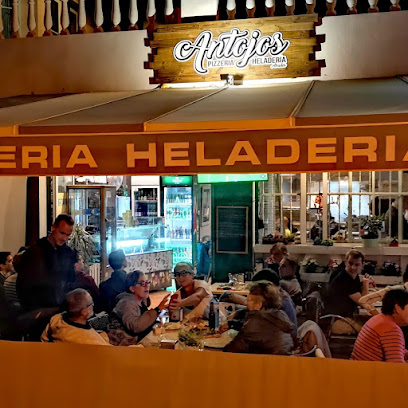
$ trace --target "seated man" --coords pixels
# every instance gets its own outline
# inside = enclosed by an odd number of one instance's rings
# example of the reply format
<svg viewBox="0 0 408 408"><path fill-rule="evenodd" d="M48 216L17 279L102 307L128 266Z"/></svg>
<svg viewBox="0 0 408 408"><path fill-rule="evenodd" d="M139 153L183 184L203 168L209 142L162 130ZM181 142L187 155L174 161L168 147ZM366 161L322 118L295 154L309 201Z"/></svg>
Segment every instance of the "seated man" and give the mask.
<svg viewBox="0 0 408 408"><path fill-rule="evenodd" d="M405 340L400 326L408 325L408 291L400 289L395 289L387 292L383 298L382 313L375 316L366 322L358 336L351 356L353 360L377 361L398 362L402 363L407 362L408 356L408 352L405 348Z"/></svg>
<svg viewBox="0 0 408 408"><path fill-rule="evenodd" d="M289 255L286 245L282 243L276 243L271 247L270 252L270 257L268 257L265 261L269 268L273 270L278 273L279 273L279 266L281 262L290 257L289 256Z"/></svg>
<svg viewBox="0 0 408 408"><path fill-rule="evenodd" d="M127 265L126 257L123 250L119 249L111 252L109 256L109 264L112 268L113 272L110 278L105 281L100 283L100 293L102 304L102 309L108 312L112 312L117 303L116 297L127 290L126 283L126 273L125 269Z"/></svg>
<svg viewBox="0 0 408 408"><path fill-rule="evenodd" d="M223 351L244 353L290 355L294 345L292 340L291 333L293 326L285 312L280 310L282 298L278 287L266 282L261 281L253 285L248 296L248 310L243 327L233 341L225 347Z"/></svg>
<svg viewBox="0 0 408 408"><path fill-rule="evenodd" d="M294 300L300 298L301 302L302 289L299 282L296 277L296 272L297 266L296 262L290 259L285 259L281 261L279 268L279 272L281 279L280 284L281 288L285 290ZM296 304L300 303L299 301L295 301Z"/></svg>
<svg viewBox="0 0 408 408"><path fill-rule="evenodd" d="M84 289L78 288L68 293L66 297L67 308L67 312L54 315L41 336L41 342L60 342L95 345L110 345L107 336L105 337L97 332L89 325L87 321L93 314L93 301L91 295Z"/></svg>
<svg viewBox="0 0 408 408"><path fill-rule="evenodd" d="M374 280L368 274L364 275L361 282L360 277L364 264L364 255L360 252L356 250L351 250L346 254L345 263L345 269L340 271L329 285L328 294L325 309L325 314L335 314L346 318L353 326L358 331L362 328L362 322L357 317L353 318L361 297L367 294L370 286L375 286ZM344 322L337 320L334 324L332 328L333 333L340 334L351 334L355 331Z"/></svg>
<svg viewBox="0 0 408 408"><path fill-rule="evenodd" d="M15 288L15 284L17 276L13 267L13 258L10 252L0 252L0 338L10 340L17 340L21 339L21 333L19 333L18 326L16 323L17 317L21 310ZM14 294L13 291L13 286L14 288Z"/></svg>
<svg viewBox="0 0 408 408"><path fill-rule="evenodd" d="M210 285L206 282L201 280L194 280L194 271L192 266L188 263L184 262L179 262L174 269L174 273L176 281L180 288L177 292L179 295L178 299L172 299L169 305L169 311L176 310L182 308L184 313L184 320L191 320L197 318L208 317L210 303L213 295L210 289Z"/></svg>
<svg viewBox="0 0 408 408"><path fill-rule="evenodd" d="M76 252L76 262L74 265L75 274L75 278L74 289L79 288L85 289L89 292L92 297L94 304L94 310L99 313L102 309L100 295L99 290L92 276L88 275L84 273L85 267L83 259L81 255Z"/></svg>
<svg viewBox="0 0 408 408"><path fill-rule="evenodd" d="M11 276L14 270L13 267L13 257L12 257L10 252L0 252L0 285L3 286L6 279L10 276Z"/></svg>

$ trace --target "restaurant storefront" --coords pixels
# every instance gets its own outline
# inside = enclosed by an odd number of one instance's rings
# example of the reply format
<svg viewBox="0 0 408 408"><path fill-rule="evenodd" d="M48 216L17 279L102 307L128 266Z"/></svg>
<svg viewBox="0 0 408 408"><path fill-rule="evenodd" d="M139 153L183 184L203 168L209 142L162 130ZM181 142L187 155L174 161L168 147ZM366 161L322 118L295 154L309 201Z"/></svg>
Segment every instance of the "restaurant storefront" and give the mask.
<svg viewBox="0 0 408 408"><path fill-rule="evenodd" d="M250 87L226 86L214 91L205 87L192 89L166 88L142 93L95 107L21 125L16 136L3 137L2 173L9 175L17 174L57 176L79 174L70 184L88 184L87 188L101 180L107 185L117 182L124 187L128 196L132 195L132 176L223 174L268 174L268 181L256 181L246 194L248 198L248 248L233 250L242 261L242 273L252 269L256 261L266 257L272 236L279 230L288 229L291 235L290 243L301 243L290 252L300 262L317 236L321 241L332 239L338 250L330 249L340 260L349 247L361 244L362 220L372 215L387 215L381 239L386 247L394 237L402 244L404 240L404 213L407 191L406 167L407 155L405 114L394 110L395 103L407 95L408 86L403 77L379 80L359 80L341 81L341 96L348 99L354 114L339 116L338 107L329 104L339 96L339 81L306 81ZM218 204L214 193L211 225L201 232L202 186L195 181L195 193L189 198L192 233L176 228L166 238L195 240L192 248L207 235L213 242L215 279L224 280L229 272L222 255L217 253L217 206L234 206L234 198ZM148 223L158 224L159 210L165 224L169 214L163 202L160 208L138 209L134 197L119 199L129 202L127 210L131 216L126 225L126 233L136 220L138 225L147 224L141 217L151 217ZM387 260L405 268L404 246L386 251L378 261L380 268ZM156 187L140 195L142 206L165 193L156 178ZM396 226L389 210L393 205L401 209ZM123 211L112 217L124 227ZM225 112L219 107L234 103L234 110ZM55 189L62 193L67 193L65 186L56 184ZM167 246L154 242L157 249L166 250ZM66 97L74 104L79 95ZM141 237L128 237L133 245ZM238 236L225 237L229 241L240 240ZM157 238L165 238L167 233L157 232ZM358 101L351 99L355 92L359 93ZM147 112L142 112L142 106L152 106ZM174 214L181 219L183 211ZM286 218L291 226L285 227Z"/></svg>
<svg viewBox="0 0 408 408"><path fill-rule="evenodd" d="M402 210L407 189L404 171L407 167L408 86L406 77L335 81L292 80L270 83L234 85L229 76L237 76L232 70L218 88L203 85L190 88L164 86L160 89L136 91L127 95L89 95L84 107L82 95L60 96L57 102L70 107L52 115L43 113L33 118L32 111L19 110L19 122L2 129L0 152L0 174L4 176L95 177L115 177L218 174L268 174L268 181L248 182L246 198L252 202L223 202L209 218L205 211L203 187L192 201L192 234L201 240L206 222L224 223L225 228L239 225L227 215L243 213L246 227L219 238L218 228L210 228L216 252L224 256L251 256L251 267L268 252L270 245L261 239L286 229L300 245L294 245L294 254L329 252L324 247L311 248L313 226L320 229L318 235L323 240L334 238L330 227L333 220L344 233L344 243L336 242L334 247L340 255L360 240L361 222L355 218L385 213L394 198ZM21 379L27 390L17 395L14 386L5 389L5 398L20 406L43 400L45 394L62 406L71 406L79 394L83 406L134 403L128 392L118 392L112 385L118 375L122 389L133 389L137 377L138 388L147 391L137 396L139 405L154 406L161 404L183 406L232 405L254 406L267 404L321 406L329 404L334 407L347 405L363 407L382 406L390 402L402 403L406 369L402 365L266 356L232 355L159 350L145 350L53 345L3 343L2 348L9 375ZM163 71L154 77L156 82L181 82L183 75L163 64L158 51L151 67L154 71L162 63ZM323 66L316 61L297 60L294 50L295 72L291 76L306 76ZM287 43L279 36L274 38L283 58L262 62L276 65L277 72L292 60L283 56ZM88 386L64 395L67 385L78 379L78 366ZM397 256L402 265L404 246L389 252L383 247L383 256ZM186 70L186 80L195 81L201 64ZM191 42L180 45L180 59L188 59ZM397 239L404 240L402 212L398 221ZM33 380L40 371L47 380L40 383ZM141 201L154 201L154 196L144 192ZM306 42L309 50L317 45L313 37ZM243 33L227 30L230 39ZM41 106L50 108L56 101L44 101ZM392 236L390 225L382 238ZM269 66L256 59L252 65ZM231 63L226 59L223 66L231 70ZM80 187L76 178L72 188ZM301 45L292 37L292 44Z"/></svg>

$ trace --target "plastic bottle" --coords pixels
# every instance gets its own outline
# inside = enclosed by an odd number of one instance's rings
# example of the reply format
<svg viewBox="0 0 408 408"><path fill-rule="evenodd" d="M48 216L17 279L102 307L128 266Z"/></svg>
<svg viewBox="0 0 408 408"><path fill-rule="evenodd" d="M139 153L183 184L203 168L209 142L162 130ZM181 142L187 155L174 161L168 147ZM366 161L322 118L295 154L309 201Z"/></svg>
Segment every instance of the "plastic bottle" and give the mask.
<svg viewBox="0 0 408 408"><path fill-rule="evenodd" d="M211 301L210 305L209 320L209 326L211 329L218 330L219 328L219 303L214 297Z"/></svg>
<svg viewBox="0 0 408 408"><path fill-rule="evenodd" d="M183 309L180 308L180 309L169 311L169 321L172 322L177 322L182 321L183 317ZM169 305L176 300L178 300L179 297L179 293L175 293L171 296Z"/></svg>

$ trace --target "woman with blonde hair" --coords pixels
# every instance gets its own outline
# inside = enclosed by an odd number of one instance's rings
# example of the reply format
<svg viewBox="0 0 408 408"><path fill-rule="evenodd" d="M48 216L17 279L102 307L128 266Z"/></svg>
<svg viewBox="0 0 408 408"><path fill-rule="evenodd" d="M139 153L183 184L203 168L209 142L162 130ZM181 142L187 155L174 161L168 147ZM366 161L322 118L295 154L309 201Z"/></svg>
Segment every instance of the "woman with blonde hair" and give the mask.
<svg viewBox="0 0 408 408"><path fill-rule="evenodd" d="M282 297L279 288L269 282L261 281L256 283L251 287L247 302L248 311L242 328L234 340L225 347L224 351L230 352L245 353L267 354L290 355L294 345L291 334L293 324L289 319L286 313L280 309L282 302Z"/></svg>

